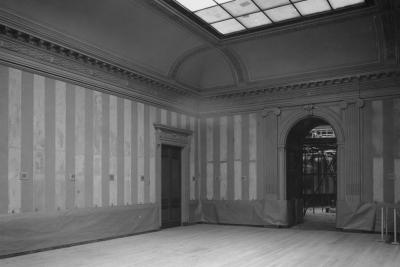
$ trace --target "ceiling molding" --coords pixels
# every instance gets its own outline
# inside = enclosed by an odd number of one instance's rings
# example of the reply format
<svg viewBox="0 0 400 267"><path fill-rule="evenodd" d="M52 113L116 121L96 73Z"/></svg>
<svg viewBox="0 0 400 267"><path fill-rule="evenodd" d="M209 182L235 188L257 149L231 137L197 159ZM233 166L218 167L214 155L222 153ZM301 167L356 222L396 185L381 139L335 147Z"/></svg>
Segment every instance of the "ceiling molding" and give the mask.
<svg viewBox="0 0 400 267"><path fill-rule="evenodd" d="M175 60L175 61L172 65L168 73L168 77L171 79L172 79L176 80L177 76L178 73L181 66L185 61L194 56L198 54L213 48L212 46L208 45L201 45L203 46L196 47L190 50L185 52Z"/></svg>
<svg viewBox="0 0 400 267"><path fill-rule="evenodd" d="M375 72L367 73L356 75L346 76L335 78L330 79L316 80L305 82L282 85L274 86L270 87L258 88L251 90L236 92L229 93L205 97L204 98L211 101L221 99L225 99L240 98L264 94L270 94L290 91L298 89L306 89L317 88L325 86L337 85L341 85L353 82L357 80L362 81L376 80L379 79L395 77L400 77L400 68L390 69L390 70Z"/></svg>
<svg viewBox="0 0 400 267"><path fill-rule="evenodd" d="M219 48L229 61L236 73L237 81L240 84L248 83L249 81L249 76L247 68L243 62L238 54L228 47L224 45L224 47Z"/></svg>
<svg viewBox="0 0 400 267"><path fill-rule="evenodd" d="M308 103L328 103L363 97L364 98L372 98L388 96L400 96L400 67L396 67L383 70L328 79L314 80L306 82L288 84L284 85L260 88L255 90L239 92L228 94L203 97L199 111L201 115L210 114L243 112L260 110L264 108L287 107L307 104Z"/></svg>
<svg viewBox="0 0 400 267"><path fill-rule="evenodd" d="M239 84L247 83L249 81L249 77L247 69L237 53L233 52L229 47L216 45L215 47L208 45L203 45L190 50L182 54L173 64L167 77L177 82L181 82L178 79L178 75L181 68L184 63L191 58L196 56L204 52L215 49L225 60L230 67L231 68L232 76L235 82L235 87ZM195 88L199 93L206 88ZM231 84L228 88L232 88ZM184 86L190 86L189 84Z"/></svg>
<svg viewBox="0 0 400 267"><path fill-rule="evenodd" d="M116 92L129 97L138 98L139 95L142 100L158 103L169 104L181 109L192 109L198 98L198 94L179 85L170 83L166 83L157 79L124 68L90 56L73 49L59 45L13 28L0 24L0 49L37 62L60 69L92 79L104 82L110 85L128 89L129 90L116 90ZM23 65L19 62L15 64ZM6 61L11 59L3 59ZM143 99L144 95L147 99Z"/></svg>
<svg viewBox="0 0 400 267"><path fill-rule="evenodd" d="M154 68L142 62L140 63L130 61L107 50L98 47L92 43L88 43L80 39L78 39L64 32L61 32L55 29L50 25L42 24L36 21L34 21L16 14L13 11L0 8L0 23L17 30L58 45L76 50L86 55L109 63L116 66L122 66L126 69L139 73L145 76L154 77L161 79L163 78L162 74Z"/></svg>

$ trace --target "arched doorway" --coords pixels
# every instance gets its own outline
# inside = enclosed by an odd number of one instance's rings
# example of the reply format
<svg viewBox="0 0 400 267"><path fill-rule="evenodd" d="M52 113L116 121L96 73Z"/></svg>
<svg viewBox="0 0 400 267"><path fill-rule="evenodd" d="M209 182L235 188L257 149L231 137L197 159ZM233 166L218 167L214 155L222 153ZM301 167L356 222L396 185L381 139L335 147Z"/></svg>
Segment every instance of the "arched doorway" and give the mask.
<svg viewBox="0 0 400 267"><path fill-rule="evenodd" d="M337 141L335 133L333 129L329 123L323 119L311 116L299 121L292 127L287 136L286 145L286 197L290 204L289 209L290 226L305 222L307 227L324 228L335 228L336 214L337 188Z"/></svg>

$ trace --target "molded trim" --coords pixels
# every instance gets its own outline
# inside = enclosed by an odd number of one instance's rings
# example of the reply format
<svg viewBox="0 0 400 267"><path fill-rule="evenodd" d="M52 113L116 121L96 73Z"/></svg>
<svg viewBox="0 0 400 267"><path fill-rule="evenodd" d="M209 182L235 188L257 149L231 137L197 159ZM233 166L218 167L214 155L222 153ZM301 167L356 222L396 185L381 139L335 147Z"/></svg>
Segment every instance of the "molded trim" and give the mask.
<svg viewBox="0 0 400 267"><path fill-rule="evenodd" d="M215 48L211 46L205 45L190 50L181 55L177 60L173 63L168 75L169 78L181 83L178 79L178 75L181 68L184 63L191 58L196 56L206 51L215 49L224 59L229 66L231 71L235 86L239 83L246 83L249 81L249 77L247 69L238 55L229 48L227 47L222 47L216 46ZM203 88L196 88L197 92L201 92ZM231 87L230 85L227 87Z"/></svg>
<svg viewBox="0 0 400 267"><path fill-rule="evenodd" d="M279 128L278 139L278 146L282 147L286 146L287 138L290 131L298 122L304 119L311 118L319 118L324 120L330 124L334 130L337 140L337 144L343 144L345 141L344 132L341 121L338 115L331 110L327 108L318 106L309 105L303 109L294 111L286 120L282 122ZM312 106L311 110L307 107Z"/></svg>
<svg viewBox="0 0 400 267"><path fill-rule="evenodd" d="M157 143L156 152L156 203L159 208L159 226L162 227L162 198L161 200L162 192L162 154L162 144L176 146L181 148L181 193L182 191L181 200L181 221L182 225L190 222L190 198L189 193L190 161L189 162L190 154L190 142L193 135L193 131L189 130L172 127L160 124L153 124L156 131L156 145Z"/></svg>

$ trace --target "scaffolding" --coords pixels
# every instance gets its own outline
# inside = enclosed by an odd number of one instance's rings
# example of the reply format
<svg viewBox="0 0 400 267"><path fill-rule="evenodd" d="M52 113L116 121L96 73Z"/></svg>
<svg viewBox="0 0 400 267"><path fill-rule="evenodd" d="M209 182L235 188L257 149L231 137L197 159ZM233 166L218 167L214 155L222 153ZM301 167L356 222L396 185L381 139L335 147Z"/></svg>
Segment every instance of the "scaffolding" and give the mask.
<svg viewBox="0 0 400 267"><path fill-rule="evenodd" d="M328 131L320 131L320 137L315 137L315 134L305 140L302 147L302 157L303 162L302 171L302 181L304 208L304 216L309 208L314 209L318 207L322 208L327 212L336 212L337 176L337 149L336 140L332 134Z"/></svg>

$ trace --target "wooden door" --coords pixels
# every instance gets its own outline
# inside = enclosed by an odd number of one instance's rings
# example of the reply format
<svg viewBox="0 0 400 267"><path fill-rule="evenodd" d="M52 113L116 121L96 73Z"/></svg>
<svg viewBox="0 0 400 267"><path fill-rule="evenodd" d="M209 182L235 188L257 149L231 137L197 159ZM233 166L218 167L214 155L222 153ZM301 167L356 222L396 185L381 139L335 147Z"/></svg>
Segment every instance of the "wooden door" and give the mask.
<svg viewBox="0 0 400 267"><path fill-rule="evenodd" d="M303 194L302 163L302 151L300 147L296 146L292 147L288 147L286 152L287 154L287 162L286 160L287 167L287 171L286 175L287 179L287 199L289 202L289 225L293 225L298 224L303 222Z"/></svg>
<svg viewBox="0 0 400 267"><path fill-rule="evenodd" d="M162 175L161 173L162 181L162 227L164 228L168 227L181 226L181 148L176 146L162 145Z"/></svg>

